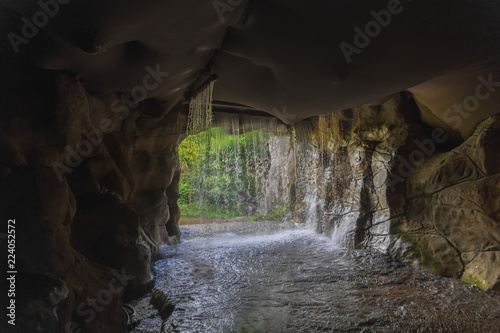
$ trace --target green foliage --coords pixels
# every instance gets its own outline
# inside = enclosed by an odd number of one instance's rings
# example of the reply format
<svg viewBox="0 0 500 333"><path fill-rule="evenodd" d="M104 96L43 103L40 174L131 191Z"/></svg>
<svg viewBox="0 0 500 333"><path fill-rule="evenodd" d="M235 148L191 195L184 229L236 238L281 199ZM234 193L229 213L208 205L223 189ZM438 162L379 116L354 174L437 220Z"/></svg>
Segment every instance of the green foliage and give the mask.
<svg viewBox="0 0 500 333"><path fill-rule="evenodd" d="M181 168L188 170L195 166L198 161L199 156L200 148L198 143L193 136L189 136L182 142L178 149Z"/></svg>
<svg viewBox="0 0 500 333"><path fill-rule="evenodd" d="M256 203L256 194L259 190L260 182L256 181L258 165L270 157L267 142L270 138L261 131L255 131L237 136L226 133L222 128L214 128L186 138L179 146L179 160L182 173L179 186L181 212L183 216L231 217L245 214L244 210L248 205ZM266 144L261 144L264 139Z"/></svg>
<svg viewBox="0 0 500 333"><path fill-rule="evenodd" d="M428 250L419 242L414 235L404 232L400 232L400 238L404 241L412 244L412 247L416 255L419 257L422 264L430 268L433 272L438 273L442 272L442 268L441 264L435 261L431 255L429 255Z"/></svg>
<svg viewBox="0 0 500 333"><path fill-rule="evenodd" d="M478 278L470 274L464 273L461 278L461 280L469 284L479 288L485 291L487 290L487 288L485 284Z"/></svg>
<svg viewBox="0 0 500 333"><path fill-rule="evenodd" d="M179 191L180 197L178 201L179 204L188 204L189 202L189 194L195 192L195 189L191 187L190 183L184 179L184 181L180 181L179 186ZM181 176L185 179L187 177Z"/></svg>
<svg viewBox="0 0 500 333"><path fill-rule="evenodd" d="M252 217L252 221L280 221L284 220L287 215L295 210L295 204L281 204L273 210L266 215L264 214L259 214L261 213L256 214Z"/></svg>

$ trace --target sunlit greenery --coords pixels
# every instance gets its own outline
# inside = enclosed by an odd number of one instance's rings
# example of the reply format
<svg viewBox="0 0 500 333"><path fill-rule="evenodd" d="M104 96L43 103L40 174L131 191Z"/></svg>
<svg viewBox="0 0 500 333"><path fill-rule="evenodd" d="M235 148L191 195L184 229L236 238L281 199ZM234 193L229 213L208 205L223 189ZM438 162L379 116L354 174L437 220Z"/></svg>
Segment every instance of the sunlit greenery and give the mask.
<svg viewBox="0 0 500 333"><path fill-rule="evenodd" d="M267 214L258 213L256 214L252 217L252 221L281 221L285 219L288 215L292 214L295 208L295 204L281 204Z"/></svg>
<svg viewBox="0 0 500 333"><path fill-rule="evenodd" d="M180 196L179 203L183 216L204 217L231 217L245 214L248 207L255 206L257 201L256 194L259 190L259 170L266 170L261 165L269 162L268 136L261 131L255 131L240 135L232 135L219 128L212 129L186 138L179 147L179 157L182 174L179 188Z"/></svg>

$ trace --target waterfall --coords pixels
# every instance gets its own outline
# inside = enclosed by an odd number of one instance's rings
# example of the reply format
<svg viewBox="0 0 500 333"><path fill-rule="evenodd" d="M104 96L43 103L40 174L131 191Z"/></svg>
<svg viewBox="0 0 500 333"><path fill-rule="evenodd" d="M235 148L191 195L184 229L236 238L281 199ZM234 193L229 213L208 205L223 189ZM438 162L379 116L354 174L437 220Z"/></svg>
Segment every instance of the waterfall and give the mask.
<svg viewBox="0 0 500 333"><path fill-rule="evenodd" d="M260 214L265 215L267 212L267 189L264 181L267 177L270 162L269 145L269 133L271 129L271 122L276 119L259 117L242 116L242 128L245 135L245 140L246 166L250 173L253 177L253 181L249 183L250 187L248 190L255 196L256 200L253 204L253 209Z"/></svg>
<svg viewBox="0 0 500 333"><path fill-rule="evenodd" d="M287 128L276 119L269 117L254 117L234 114L216 113L213 118L211 129L204 131L192 137L200 150L195 158L199 161L199 169L186 171L198 173L196 185L191 190L193 202L199 204L202 209L209 208L216 217L229 217L237 215L256 215L263 219L271 217L278 220L290 205L292 199L291 188L295 179L294 175L293 154ZM194 114L200 114L199 109L204 109L193 102ZM192 124L199 124L199 121L193 121ZM205 210L199 213L207 215ZM283 172L284 166L288 172ZM184 202L189 201L184 197ZM182 144L180 150L184 149Z"/></svg>
<svg viewBox="0 0 500 333"><path fill-rule="evenodd" d="M323 220L325 232L332 234L330 236L334 243L341 247L348 247L348 233L354 229L355 225L355 221L345 217L343 207L345 207L345 203L341 202L343 187L347 180L341 175L343 169L350 168L348 157L344 152L347 145L344 125L344 121L339 117L339 113L331 113L319 116L318 131L320 134L320 141L319 145L323 155L321 168L322 184L326 184L325 195L329 197Z"/></svg>
<svg viewBox="0 0 500 333"><path fill-rule="evenodd" d="M196 134L208 129L211 128L213 115L212 114L212 105L213 97L214 81L208 84L206 88L190 100L189 108L188 125L187 129L188 135Z"/></svg>
<svg viewBox="0 0 500 333"><path fill-rule="evenodd" d="M289 210L294 202L293 193L293 189L295 178L295 164L291 138L287 127L276 119L271 119L271 121L267 121L268 129L266 129L268 141L269 159L267 173L265 178L262 182L264 186L261 192L261 198L259 210L263 215L272 215L276 211L282 211Z"/></svg>
<svg viewBox="0 0 500 333"><path fill-rule="evenodd" d="M295 219L297 223L304 223L306 227L317 232L324 232L321 223L323 217L324 197L321 192L321 186L320 175L322 168L322 159L323 157L321 148L315 143L314 136L314 131L311 122L301 122L294 125L294 132L295 159L297 174L297 179L296 183L297 191L297 203ZM321 136L318 141L321 143L323 138Z"/></svg>
<svg viewBox="0 0 500 333"><path fill-rule="evenodd" d="M309 229L328 235L338 247L348 247L352 244L351 240L358 216L352 212L353 202L345 202L346 195L350 190L356 191L356 186L352 183L349 175L352 167L348 150L351 134L348 130L350 123L340 117L338 113L332 113L319 116L318 118L296 124L294 128L295 155L297 175L297 206L295 217L296 222L302 223Z"/></svg>
<svg viewBox="0 0 500 333"><path fill-rule="evenodd" d="M354 129L359 127L359 113L346 120L336 113L324 115L289 126L283 124L275 118L234 114L216 113L212 118L210 110L211 91L212 87L208 88L193 100L190 107L190 133L211 127L204 135L209 136L207 148L204 152L203 169L200 179L200 187L195 190L195 199L208 205L217 216L249 215L261 219L285 219L292 220L297 224L328 236L340 247L349 247L352 243L353 235L360 212L359 201L362 172L358 164L351 159L350 142L355 137ZM361 175L361 178L353 179L352 174Z"/></svg>

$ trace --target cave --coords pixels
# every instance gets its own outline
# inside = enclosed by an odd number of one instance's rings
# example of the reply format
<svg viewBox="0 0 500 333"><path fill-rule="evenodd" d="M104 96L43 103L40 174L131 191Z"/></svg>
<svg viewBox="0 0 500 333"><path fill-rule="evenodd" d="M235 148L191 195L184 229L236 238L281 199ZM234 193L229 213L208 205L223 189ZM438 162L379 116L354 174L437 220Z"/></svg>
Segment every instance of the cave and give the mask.
<svg viewBox="0 0 500 333"><path fill-rule="evenodd" d="M500 3L492 1L443 0L329 1L274 0L92 1L75 0L5 1L1 2L0 101L0 195L2 282L2 332L60 332L119 333L128 331L124 305L147 296L165 318L173 311L165 295L154 288L158 275L154 267L167 248L176 248L181 241L179 194L181 171L178 148L188 135L203 130L192 123L202 121L217 126L231 119L244 134L246 121L265 123L267 132L284 134L274 143L294 139L296 146L276 153L263 182L279 181L281 194L274 197L295 197L293 220L303 226L314 216L313 232L331 238L340 227L348 229L344 246L355 251L375 252L399 263L410 263L485 295L492 303L500 304L500 28ZM211 111L207 119L192 120L196 105ZM483 320L493 325L500 315L490 307ZM376 321L365 320L366 325L385 325ZM266 332L263 327L248 332Z"/></svg>

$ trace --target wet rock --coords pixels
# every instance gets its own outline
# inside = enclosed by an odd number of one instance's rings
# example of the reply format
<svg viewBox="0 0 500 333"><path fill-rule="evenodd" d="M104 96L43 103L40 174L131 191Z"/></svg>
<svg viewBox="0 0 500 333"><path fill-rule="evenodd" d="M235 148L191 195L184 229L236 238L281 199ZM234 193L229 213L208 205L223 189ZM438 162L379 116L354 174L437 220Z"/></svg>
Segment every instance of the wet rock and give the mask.
<svg viewBox="0 0 500 333"><path fill-rule="evenodd" d="M485 251L477 254L467 265L461 279L466 282L470 283L480 288L500 295L500 266L494 264L500 262L500 251Z"/></svg>
<svg viewBox="0 0 500 333"><path fill-rule="evenodd" d="M167 318L171 315L175 308L175 306L168 297L162 291L158 289L154 289L151 294L151 298L150 303L157 308L162 319L166 319Z"/></svg>
<svg viewBox="0 0 500 333"><path fill-rule="evenodd" d="M460 146L449 152L436 155L425 162L411 175L407 181L408 212L409 218L426 227L428 232L440 235L431 237L422 234L418 235L425 240L423 245L429 250L429 254L439 262L449 275L460 277L463 272L463 280L479 279L486 289L491 289L497 282L500 263L492 253L482 252L500 248L499 208L500 174L498 174L498 145L496 151L490 144L498 140L498 126L500 114L486 120L478 127L474 135ZM462 253L482 253L471 262L462 264ZM484 153L485 149L489 151L488 157ZM459 263L463 269L458 269ZM451 246L454 250L448 250Z"/></svg>
<svg viewBox="0 0 500 333"><path fill-rule="evenodd" d="M296 221L311 225L313 229L328 235L336 235L341 228L348 234L344 243L354 247L372 248L400 259L407 259L424 264L440 274L459 278L464 274L466 280L480 280L488 291L496 288L500 263L491 251L500 249L500 145L500 114L487 119L480 124L474 134L462 144L448 152L439 152L438 147L443 147L442 143L433 141L432 131L427 132L410 115L409 105L404 96L397 95L377 107L364 107L354 110L351 118L340 121L334 117L325 117L310 123L302 122L301 127L311 129L299 138L306 142L296 146L297 174L297 204L295 214ZM476 253L477 257L467 259L467 253ZM302 158L302 153L310 158Z"/></svg>
<svg viewBox="0 0 500 333"><path fill-rule="evenodd" d="M18 218L18 255L22 259L17 267L20 275L43 274L59 277L69 290L67 300L59 303L57 310L57 331L66 331L67 325L90 332L122 332L126 331L121 298L137 296L151 284L151 258L161 245L180 237L176 225L179 217L175 187L177 164L177 148L186 118L181 107L155 118L140 115L152 107L149 102L139 103L123 114L112 109L112 104L120 99L117 93L97 97L89 94L78 80L62 73L34 70L19 79L26 83L15 87L12 94L25 97L14 101L10 108L27 111L9 116L4 122L14 124L14 128L2 130L0 147L8 159L2 162L0 196L5 204L0 211L3 220ZM19 290L19 298L27 300L18 307L34 314L39 310L40 316L30 315L35 325L52 325L52 308L39 300L29 298L29 288ZM97 304L101 311L92 311L83 316L75 310L79 307L88 307L88 299L95 300L101 297ZM122 273L131 278L118 285L116 275L123 277ZM23 107L23 100L34 101L32 107ZM36 78L38 88L28 83Z"/></svg>

